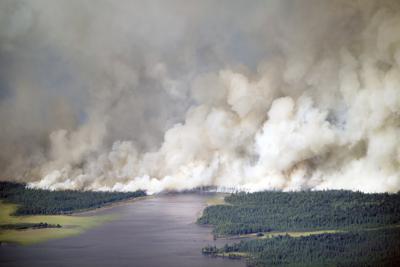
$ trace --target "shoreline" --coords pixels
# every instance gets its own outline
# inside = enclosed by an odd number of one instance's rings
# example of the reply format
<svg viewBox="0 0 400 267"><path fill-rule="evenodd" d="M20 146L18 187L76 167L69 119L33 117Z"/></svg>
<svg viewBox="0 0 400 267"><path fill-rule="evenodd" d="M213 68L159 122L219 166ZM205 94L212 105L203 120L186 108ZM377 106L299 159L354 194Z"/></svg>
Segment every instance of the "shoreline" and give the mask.
<svg viewBox="0 0 400 267"><path fill-rule="evenodd" d="M120 206L138 201L144 200L146 199L150 199L154 197L154 195L145 195L147 196L137 197L131 198L113 202L109 203L107 203L99 207L91 208L75 211L70 213L62 214L61 215L73 216L77 216L92 215L97 212L113 208L114 207ZM57 215L59 214L54 214Z"/></svg>
<svg viewBox="0 0 400 267"><path fill-rule="evenodd" d="M113 208L114 207L123 205L150 198L151 196L140 196L104 204L99 207L76 211L68 213L45 215L40 214L34 215L11 215L18 205L13 203L4 203L0 200L4 212L1 214L0 223L2 224L37 223L45 222L51 224L58 224L62 226L59 228L27 229L0 229L0 246L8 246L11 244L24 246L47 241L47 240L63 238L70 236L78 235L86 231L91 228L96 227L104 223L112 221L120 216L116 213L99 214L101 211Z"/></svg>
<svg viewBox="0 0 400 267"><path fill-rule="evenodd" d="M56 239L79 234L91 228L120 217L119 213L116 211L111 211L112 208L135 203L138 201L149 200L165 195L163 194L153 194L155 195L150 195L135 197L107 203L97 207L79 210L72 212L58 214L44 215L40 214L34 215L22 215L12 216L13 210L16 208L17 204L9 203L4 205L10 205L10 213L7 214L7 218L14 223L26 222L29 223L36 223L45 222L53 224L59 224L63 227L56 228L17 230L7 230L1 231L0 238L2 245L8 245L8 243L23 245L29 245L34 243L43 242L52 239ZM222 200L225 194L221 195L217 193L212 193L210 198L214 203L216 198L220 201ZM212 203L206 201L203 207L196 216L196 219L192 223L197 224L196 220L200 217L204 209ZM164 194L167 195L174 195L179 193ZM209 228L210 226L201 225L204 227ZM195 193L197 192L190 192L190 194Z"/></svg>

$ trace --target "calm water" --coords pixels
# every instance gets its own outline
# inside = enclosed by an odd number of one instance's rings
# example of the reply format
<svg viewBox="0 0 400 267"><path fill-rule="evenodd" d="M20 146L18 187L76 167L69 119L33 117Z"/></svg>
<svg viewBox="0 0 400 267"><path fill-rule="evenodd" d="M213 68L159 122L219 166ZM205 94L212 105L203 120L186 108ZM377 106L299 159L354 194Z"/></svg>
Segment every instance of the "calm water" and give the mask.
<svg viewBox="0 0 400 267"><path fill-rule="evenodd" d="M0 265L9 267L18 266L100 266L144 266L148 267L155 266L188 266L192 267L201 266L228 266L233 267L246 265L243 261L211 258L201 255L201 248L208 244L214 244L210 228L197 226L194 222L206 204L206 199L210 196L195 194L184 194L180 195L166 195L126 204L97 212L96 214L115 213L122 215L119 219L88 231L78 236L55 240L27 247L13 246L0 247ZM223 245L226 241L217 241L216 245Z"/></svg>

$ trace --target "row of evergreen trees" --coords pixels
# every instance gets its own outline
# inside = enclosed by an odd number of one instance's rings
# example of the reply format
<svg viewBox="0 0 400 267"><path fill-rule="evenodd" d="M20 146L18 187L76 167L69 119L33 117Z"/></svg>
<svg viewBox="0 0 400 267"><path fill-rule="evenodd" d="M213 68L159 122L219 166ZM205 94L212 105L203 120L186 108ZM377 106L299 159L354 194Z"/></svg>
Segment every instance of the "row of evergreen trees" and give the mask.
<svg viewBox="0 0 400 267"><path fill-rule="evenodd" d="M15 203L20 205L16 212L16 215L41 214L62 214L69 213L80 210L100 207L106 204L127 199L139 197L147 195L144 191L128 192L107 192L77 191L70 190L62 191L55 191L36 189L29 189L23 184L7 182L0 182L0 199L8 202Z"/></svg>
<svg viewBox="0 0 400 267"><path fill-rule="evenodd" d="M261 239L248 241L244 241L231 245L226 245L221 248L210 246L203 248L203 254L212 255L219 253L232 253L239 252L249 254L248 263L249 266L354 266L361 266L365 267L374 266L400 266L400 228L387 228L389 229L355 231L344 233L315 235L302 237L279 236L269 239Z"/></svg>
<svg viewBox="0 0 400 267"><path fill-rule="evenodd" d="M271 191L255 193L245 193L233 194L225 198L226 205L208 206L202 214L197 223L215 225L214 232L219 235L230 235L272 231L308 230L325 229L345 229L363 226L376 226L400 223L400 193L392 194L369 194L339 190L331 191L279 192Z"/></svg>

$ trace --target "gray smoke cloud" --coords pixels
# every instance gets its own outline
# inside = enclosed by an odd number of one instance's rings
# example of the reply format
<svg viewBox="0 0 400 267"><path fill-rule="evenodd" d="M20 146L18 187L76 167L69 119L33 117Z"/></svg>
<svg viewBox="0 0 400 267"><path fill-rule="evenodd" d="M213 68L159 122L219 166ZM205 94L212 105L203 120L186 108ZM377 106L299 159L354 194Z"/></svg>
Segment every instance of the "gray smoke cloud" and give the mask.
<svg viewBox="0 0 400 267"><path fill-rule="evenodd" d="M202 186L216 186L223 190L259 190L348 189L369 192L397 192L400 187L400 3L394 0L334 1L307 0L297 1L93 1L57 0L17 1L0 1L0 139L0 176L2 180L28 181L31 187L55 189L107 190L126 191L142 189L154 194L165 190L184 190Z"/></svg>

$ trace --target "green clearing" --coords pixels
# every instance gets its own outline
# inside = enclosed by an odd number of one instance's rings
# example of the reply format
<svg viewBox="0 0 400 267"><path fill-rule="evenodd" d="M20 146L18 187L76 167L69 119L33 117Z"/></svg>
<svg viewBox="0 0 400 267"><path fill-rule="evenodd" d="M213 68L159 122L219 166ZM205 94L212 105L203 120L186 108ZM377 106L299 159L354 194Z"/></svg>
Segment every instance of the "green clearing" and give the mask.
<svg viewBox="0 0 400 267"><path fill-rule="evenodd" d="M97 226L103 223L108 222L116 218L116 215L86 216L62 215L41 215L19 216L13 216L19 205L8 203L0 202L0 225L10 224L37 223L60 224L62 228L31 229L23 230L0 230L0 242L16 243L22 245L28 245L45 241L50 239L63 238L68 236L77 235L89 229Z"/></svg>
<svg viewBox="0 0 400 267"><path fill-rule="evenodd" d="M245 234L240 235L237 237L242 238L248 238L265 239L280 236L287 236L285 235L292 237L301 237L314 235L327 234L329 234L342 233L346 231L340 230L318 230L314 231L287 231L269 232L265 232L261 233L263 234L262 236L258 236L259 233Z"/></svg>
<svg viewBox="0 0 400 267"><path fill-rule="evenodd" d="M218 194L218 195L213 196L207 199L207 204L208 206L219 205L226 205L227 203L225 201L225 196L227 195L223 194L223 195Z"/></svg>

